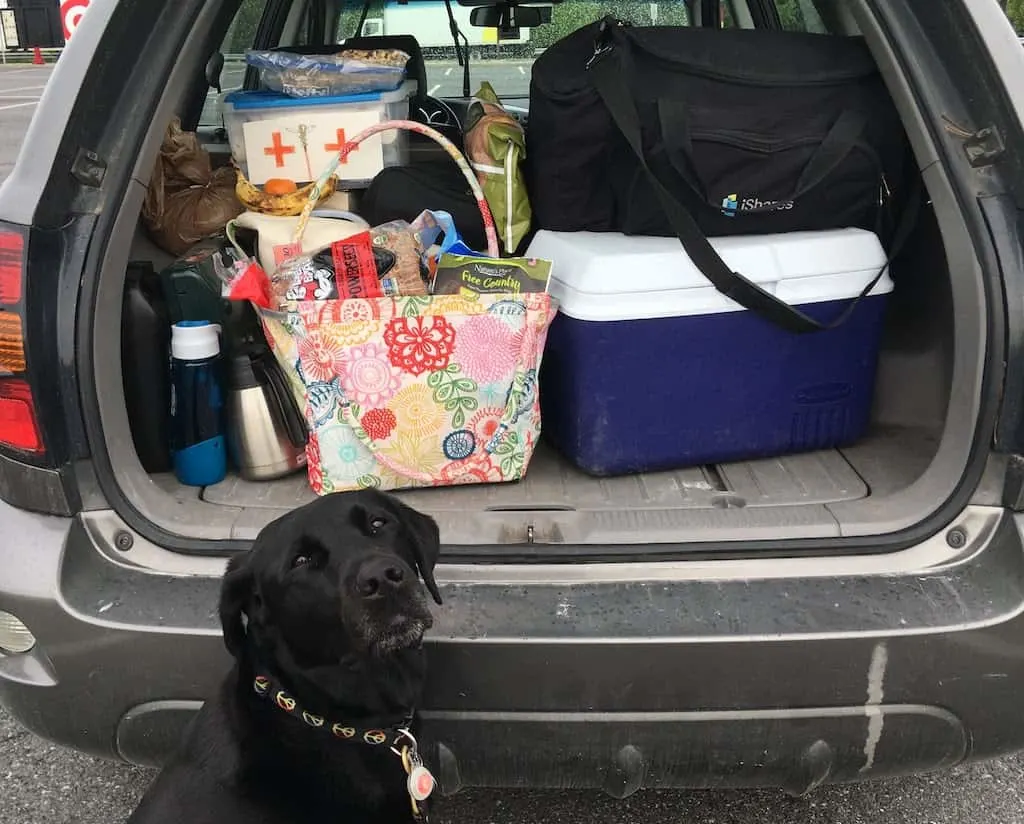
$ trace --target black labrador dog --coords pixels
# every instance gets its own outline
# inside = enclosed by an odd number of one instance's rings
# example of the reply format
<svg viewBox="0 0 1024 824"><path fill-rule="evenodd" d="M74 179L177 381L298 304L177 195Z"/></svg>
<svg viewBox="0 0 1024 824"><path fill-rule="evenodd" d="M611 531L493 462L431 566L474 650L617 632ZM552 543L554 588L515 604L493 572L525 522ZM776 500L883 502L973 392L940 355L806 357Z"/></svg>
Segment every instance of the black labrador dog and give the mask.
<svg viewBox="0 0 1024 824"><path fill-rule="evenodd" d="M431 777L419 763L413 718L426 674L422 638L433 622L423 585L438 605L442 601L432 572L440 549L437 523L386 494L369 490L327 495L267 525L249 552L231 559L222 582L220 610L225 642L236 663L217 695L204 704L179 751L163 769L128 822L133 824L409 824L422 819L423 807L415 800L431 790Z"/></svg>

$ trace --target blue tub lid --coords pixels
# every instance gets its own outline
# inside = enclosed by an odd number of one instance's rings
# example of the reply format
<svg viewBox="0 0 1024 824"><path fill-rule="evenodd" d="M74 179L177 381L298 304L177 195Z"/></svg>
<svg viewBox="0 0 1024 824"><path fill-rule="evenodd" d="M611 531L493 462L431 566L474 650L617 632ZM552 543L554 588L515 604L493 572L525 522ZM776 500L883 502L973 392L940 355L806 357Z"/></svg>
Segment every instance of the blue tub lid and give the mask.
<svg viewBox="0 0 1024 824"><path fill-rule="evenodd" d="M408 81L389 91L378 91L336 96L298 98L267 90L247 91L233 91L224 96L224 102L231 105L236 110L254 110L274 108L306 108L318 106L329 106L343 104L363 104L381 101L388 103L412 95L416 83Z"/></svg>

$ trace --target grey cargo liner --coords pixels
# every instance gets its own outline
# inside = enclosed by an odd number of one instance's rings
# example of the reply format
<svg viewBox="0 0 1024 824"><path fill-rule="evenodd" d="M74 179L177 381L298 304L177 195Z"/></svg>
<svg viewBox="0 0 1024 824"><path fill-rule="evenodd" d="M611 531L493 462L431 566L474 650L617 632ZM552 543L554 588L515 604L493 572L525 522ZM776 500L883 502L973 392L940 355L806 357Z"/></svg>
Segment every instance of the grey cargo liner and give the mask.
<svg viewBox="0 0 1024 824"><path fill-rule="evenodd" d="M610 478L591 478L568 464L555 451L545 447L537 451L523 480L514 484L414 490L398 493L403 500L418 509L431 512L512 510L516 509L592 511L723 508L826 503L865 497L868 487L836 450L754 461ZM236 477L204 490L203 499L213 504L238 505L241 500L249 507L286 511L314 499L304 475L299 474L272 484L247 482Z"/></svg>
<svg viewBox="0 0 1024 824"><path fill-rule="evenodd" d="M841 533L829 506L866 499L876 490L882 494L905 487L925 471L934 453L936 437L920 429L880 428L848 450L832 450L612 478L595 478L578 471L547 445L541 445L521 483L398 491L400 499L438 519L446 545L466 545L522 543L529 536L535 543L634 543L679 540L681 536L699 537L708 528L728 529L730 535L757 535L776 529L803 536ZM254 483L230 475L224 482L201 490L180 486L172 475L154 476L154 482L181 504L234 515L231 536L250 539L271 520L313 499L304 472L274 482Z"/></svg>

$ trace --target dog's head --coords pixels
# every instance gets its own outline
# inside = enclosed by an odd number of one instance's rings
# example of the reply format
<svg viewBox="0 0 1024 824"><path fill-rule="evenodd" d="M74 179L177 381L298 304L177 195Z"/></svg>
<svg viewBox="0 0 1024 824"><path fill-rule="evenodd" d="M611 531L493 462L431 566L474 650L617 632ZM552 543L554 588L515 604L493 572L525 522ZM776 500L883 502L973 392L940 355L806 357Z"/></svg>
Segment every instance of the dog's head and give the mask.
<svg viewBox="0 0 1024 824"><path fill-rule="evenodd" d="M388 656L420 645L424 632L433 624L423 585L438 604L442 601L432 573L440 550L437 523L388 495L372 490L327 495L269 524L260 534L251 550L230 560L222 585L220 615L226 644L232 655L239 656L248 633L254 633L262 644L306 667L334 665L350 655Z"/></svg>

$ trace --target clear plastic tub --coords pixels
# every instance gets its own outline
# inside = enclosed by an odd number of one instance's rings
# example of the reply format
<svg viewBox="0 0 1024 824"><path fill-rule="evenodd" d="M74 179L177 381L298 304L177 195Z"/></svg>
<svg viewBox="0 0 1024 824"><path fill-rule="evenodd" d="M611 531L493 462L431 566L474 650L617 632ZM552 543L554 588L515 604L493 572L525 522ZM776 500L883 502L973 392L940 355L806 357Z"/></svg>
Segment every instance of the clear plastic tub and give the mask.
<svg viewBox="0 0 1024 824"><path fill-rule="evenodd" d="M223 98L223 113L233 159L253 184L261 185L271 178L289 178L300 184L315 179L344 142L369 126L383 121L408 118L409 100L416 88L415 81L406 81L397 90L344 96L299 99L268 91L231 92ZM407 134L399 129L376 135L361 143L338 169L339 189L364 189L377 173L387 166L406 165L408 154Z"/></svg>

